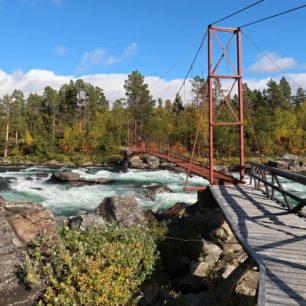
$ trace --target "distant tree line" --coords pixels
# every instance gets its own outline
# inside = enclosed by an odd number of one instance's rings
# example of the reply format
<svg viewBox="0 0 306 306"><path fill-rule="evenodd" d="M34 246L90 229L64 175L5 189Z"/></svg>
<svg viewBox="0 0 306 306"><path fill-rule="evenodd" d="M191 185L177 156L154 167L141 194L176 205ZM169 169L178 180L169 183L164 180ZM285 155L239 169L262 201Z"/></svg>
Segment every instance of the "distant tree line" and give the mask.
<svg viewBox="0 0 306 306"><path fill-rule="evenodd" d="M191 80L192 90L192 102L184 105L178 94L173 101L160 99L154 101L141 73L134 70L128 77L124 86L126 93L125 98L119 99L110 104L102 89L80 80L72 81L56 90L48 86L41 95L32 92L26 99L22 91L16 90L10 95L6 95L0 99L1 150L5 159L45 161L52 159L77 162L94 161L98 162L119 152L127 143L129 130L131 140L136 134L139 139L150 139L157 142L176 143L189 146L194 136L200 117L200 110L207 96L205 79L197 77ZM249 110L262 153L271 155L286 152L304 154L306 150L306 93L299 87L294 95L286 78L282 77L279 83L269 79L266 90L252 90L244 83L244 92L250 106ZM238 134L234 128L221 127L216 129L215 138L220 152L231 150L234 155ZM257 150L248 111L245 107L245 133L247 155ZM208 108L205 104L198 143L207 146L208 123L207 116ZM238 97L233 96L231 100L232 108L236 107ZM222 104L222 97L218 97L218 102ZM221 116L220 120L228 118Z"/></svg>

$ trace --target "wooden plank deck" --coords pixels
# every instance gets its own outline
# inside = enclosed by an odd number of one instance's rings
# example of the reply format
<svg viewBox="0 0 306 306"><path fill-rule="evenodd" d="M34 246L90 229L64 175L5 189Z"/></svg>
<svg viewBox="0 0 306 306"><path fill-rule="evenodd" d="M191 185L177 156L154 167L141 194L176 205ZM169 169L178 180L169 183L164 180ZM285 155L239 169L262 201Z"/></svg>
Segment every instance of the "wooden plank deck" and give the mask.
<svg viewBox="0 0 306 306"><path fill-rule="evenodd" d="M237 238L247 251L255 260L260 267L260 279L259 288L258 305L302 305L306 306L306 220L297 215L288 213L285 209L265 196L262 192L257 190L250 186L244 185L225 185L227 186L210 185L209 188L216 201L222 210Z"/></svg>

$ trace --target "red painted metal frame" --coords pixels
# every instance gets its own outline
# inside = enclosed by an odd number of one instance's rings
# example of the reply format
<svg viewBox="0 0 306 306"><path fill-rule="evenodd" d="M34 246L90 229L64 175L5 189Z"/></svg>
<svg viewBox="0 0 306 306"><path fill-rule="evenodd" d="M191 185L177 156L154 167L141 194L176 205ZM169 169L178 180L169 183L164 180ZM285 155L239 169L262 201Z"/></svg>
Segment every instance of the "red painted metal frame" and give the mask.
<svg viewBox="0 0 306 306"><path fill-rule="evenodd" d="M209 106L209 166L210 170L209 177L210 183L214 184L214 126L239 126L239 141L240 163L240 181L242 182L244 178L244 137L243 114L243 94L242 71L242 63L241 40L241 33L239 28L226 28L210 26L208 28L208 84ZM239 115L237 121L229 122L214 122L218 118L214 118L214 106L213 83L215 79L234 79L238 84L238 99ZM216 74L216 71L224 56L233 68L235 74L233 75ZM213 33L215 36L219 46L222 50L222 54L215 67L213 67ZM236 67L233 67L233 64L229 57L228 52L234 35L236 38L237 47L236 51L237 55ZM233 35L225 48L223 46L217 35L217 32L226 32L233 33ZM231 108L227 100L225 101L228 105L231 110ZM221 110L219 110L217 117L218 117Z"/></svg>

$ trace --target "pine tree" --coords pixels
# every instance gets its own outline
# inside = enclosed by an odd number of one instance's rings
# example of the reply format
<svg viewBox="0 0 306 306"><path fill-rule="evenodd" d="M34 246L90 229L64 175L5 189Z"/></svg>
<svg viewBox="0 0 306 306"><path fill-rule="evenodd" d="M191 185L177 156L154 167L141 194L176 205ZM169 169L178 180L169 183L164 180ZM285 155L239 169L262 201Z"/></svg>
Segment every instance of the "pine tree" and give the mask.
<svg viewBox="0 0 306 306"><path fill-rule="evenodd" d="M125 83L124 87L126 91L126 104L132 121L135 125L135 127L138 131L138 137L145 136L146 135L140 135L142 127L148 122L150 117L152 113L155 102L152 98L148 89L148 85L144 83L144 77L138 71L134 71L128 75L128 78Z"/></svg>
<svg viewBox="0 0 306 306"><path fill-rule="evenodd" d="M181 99L180 95L176 94L176 96L173 103L172 107L172 111L177 114L178 114L184 110L182 99Z"/></svg>
<svg viewBox="0 0 306 306"><path fill-rule="evenodd" d="M280 89L282 99L281 100L281 107L285 109L291 109L292 107L292 94L290 85L286 78L284 76L280 79L279 86L279 91Z"/></svg>
<svg viewBox="0 0 306 306"><path fill-rule="evenodd" d="M300 87L297 90L296 94L293 98L294 105L295 109L299 110L303 104L304 103L306 102L306 94L304 90Z"/></svg>
<svg viewBox="0 0 306 306"><path fill-rule="evenodd" d="M204 102L207 98L207 84L205 79L200 77L201 76L196 76L190 81L192 86L191 93L193 97L193 103L195 104L196 108L199 108Z"/></svg>
<svg viewBox="0 0 306 306"><path fill-rule="evenodd" d="M282 101L283 99L282 94L278 85L274 80L270 79L267 84L267 89L265 93L266 94L265 97L267 105L273 110L277 107L282 106Z"/></svg>

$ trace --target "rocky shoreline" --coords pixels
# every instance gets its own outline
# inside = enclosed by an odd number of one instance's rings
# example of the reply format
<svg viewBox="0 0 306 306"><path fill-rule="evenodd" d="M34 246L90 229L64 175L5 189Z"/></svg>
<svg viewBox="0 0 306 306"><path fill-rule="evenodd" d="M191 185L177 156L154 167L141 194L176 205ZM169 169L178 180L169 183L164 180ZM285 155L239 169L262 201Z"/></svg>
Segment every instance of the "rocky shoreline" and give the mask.
<svg viewBox="0 0 306 306"><path fill-rule="evenodd" d="M82 230L88 227L98 227L113 223L123 226L128 226L135 224L142 226L148 226L147 213L158 222L167 222L167 232L159 247L163 267L160 273L161 280L152 282L144 287L140 305L146 306L153 305L161 305L174 299L165 290L165 285L171 286L175 291L180 293L180 299L184 300L184 305L220 305L226 301L244 300L253 306L258 282L258 273L257 269L237 241L218 208L211 203L209 197L205 196L205 200L189 206L183 203L179 203L165 212L144 212L133 197L129 196L104 198L93 212L85 212L81 211L75 216L68 218L60 217L57 221L69 227L76 227ZM35 203L11 203L2 201L0 208L0 268L3 272L0 279L0 305L32 305L34 300L41 294L43 287L36 287L30 290L23 286L16 267L21 264L29 242L38 235L47 234L57 239L56 228L56 219L50 211Z"/></svg>

